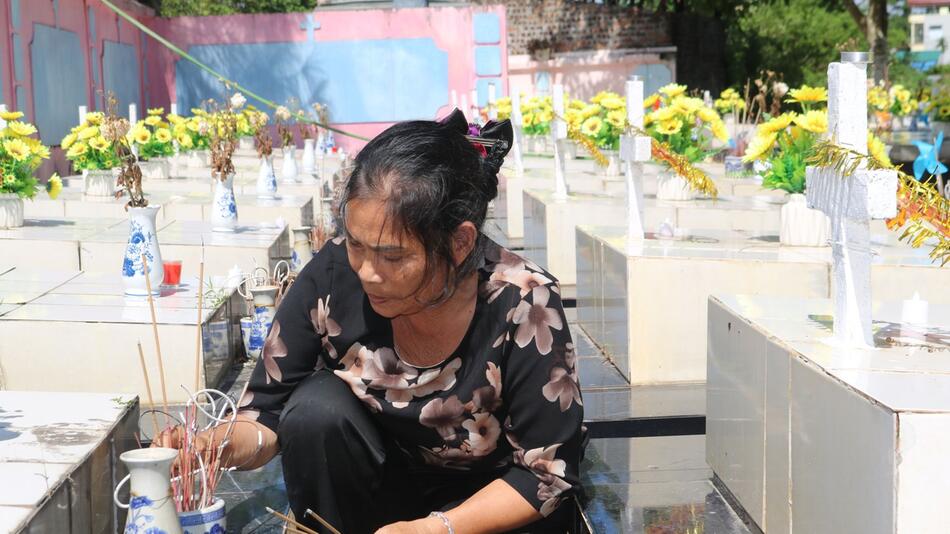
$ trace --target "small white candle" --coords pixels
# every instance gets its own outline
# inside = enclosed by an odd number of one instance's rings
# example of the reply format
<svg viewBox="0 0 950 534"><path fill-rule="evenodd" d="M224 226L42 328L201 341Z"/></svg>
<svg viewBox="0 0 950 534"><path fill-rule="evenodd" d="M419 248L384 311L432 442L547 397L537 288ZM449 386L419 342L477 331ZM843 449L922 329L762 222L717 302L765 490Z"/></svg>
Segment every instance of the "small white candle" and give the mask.
<svg viewBox="0 0 950 534"><path fill-rule="evenodd" d="M928 301L921 299L919 293L915 292L912 299L903 301L902 306L901 323L906 324L920 326L927 326L929 318L929 305Z"/></svg>

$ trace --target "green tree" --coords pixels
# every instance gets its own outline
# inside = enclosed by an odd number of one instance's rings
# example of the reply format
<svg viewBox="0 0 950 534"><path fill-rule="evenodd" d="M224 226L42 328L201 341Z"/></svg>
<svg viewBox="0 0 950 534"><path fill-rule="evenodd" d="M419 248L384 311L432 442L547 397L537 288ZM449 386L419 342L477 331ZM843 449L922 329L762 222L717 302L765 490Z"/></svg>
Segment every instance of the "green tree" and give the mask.
<svg viewBox="0 0 950 534"><path fill-rule="evenodd" d="M312 11L317 4L317 0L151 0L146 3L154 8L163 17L222 15L241 13L272 13L303 12Z"/></svg>

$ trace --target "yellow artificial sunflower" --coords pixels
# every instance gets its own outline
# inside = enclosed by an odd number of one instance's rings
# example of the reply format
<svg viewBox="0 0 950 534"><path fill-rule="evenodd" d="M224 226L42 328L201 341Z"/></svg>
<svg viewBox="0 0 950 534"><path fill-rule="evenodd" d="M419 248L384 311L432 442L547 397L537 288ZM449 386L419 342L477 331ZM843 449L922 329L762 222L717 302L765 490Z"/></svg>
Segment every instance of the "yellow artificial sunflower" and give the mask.
<svg viewBox="0 0 950 534"><path fill-rule="evenodd" d="M172 139L172 135L170 131L166 128L160 128L155 131L155 138L158 142L163 143L169 143Z"/></svg>
<svg viewBox="0 0 950 534"><path fill-rule="evenodd" d="M681 129L683 125L683 121L678 118L674 118L669 120L658 122L656 129L658 133L665 135L672 135L676 133Z"/></svg>
<svg viewBox="0 0 950 534"><path fill-rule="evenodd" d="M18 121L12 121L7 123L7 129L11 132L17 136L24 137L31 135L37 131L35 127L31 124Z"/></svg>
<svg viewBox="0 0 950 534"><path fill-rule="evenodd" d="M893 165L887 153L886 148L882 140L878 138L872 133L868 131L868 153L875 161L884 166L890 167Z"/></svg>
<svg viewBox="0 0 950 534"><path fill-rule="evenodd" d="M618 96L614 95L608 95L600 101L600 105L604 108L611 110L617 110L624 107L625 103L623 99Z"/></svg>
<svg viewBox="0 0 950 534"><path fill-rule="evenodd" d="M651 113L653 120L657 122L663 122L671 120L677 116L677 110L671 107L663 107Z"/></svg>
<svg viewBox="0 0 950 534"><path fill-rule="evenodd" d="M828 129L828 121L827 112L823 110L813 110L794 118L794 122L803 129L810 132L819 134L826 133Z"/></svg>
<svg viewBox="0 0 950 534"><path fill-rule="evenodd" d="M16 178L15 175L10 174L3 176L3 184L6 185L11 186L16 182Z"/></svg>
<svg viewBox="0 0 950 534"><path fill-rule="evenodd" d="M790 102L805 103L807 104L827 101L827 89L824 87L811 87L807 85L803 85L802 87L795 89L790 89L789 94L790 98L786 101Z"/></svg>
<svg viewBox="0 0 950 534"><path fill-rule="evenodd" d="M644 99L643 104L644 109L653 108L660 100L660 94L655 93Z"/></svg>
<svg viewBox="0 0 950 534"><path fill-rule="evenodd" d="M626 123L626 115L625 110L621 109L615 109L607 112L607 122L616 128L623 129Z"/></svg>
<svg viewBox="0 0 950 534"><path fill-rule="evenodd" d="M582 100L578 99L571 99L567 107L569 109L578 110L578 111L582 110L586 107L586 103Z"/></svg>
<svg viewBox="0 0 950 534"><path fill-rule="evenodd" d="M599 91L595 96L591 98L591 102L599 105L602 100L606 97L607 97L609 93L605 91Z"/></svg>
<svg viewBox="0 0 950 534"><path fill-rule="evenodd" d="M795 113L786 113L775 117L764 123L759 126L759 130L764 134L777 133L787 128L793 121L795 117Z"/></svg>
<svg viewBox="0 0 950 534"><path fill-rule="evenodd" d="M150 116L160 116L164 114L164 110L163 106L158 108L149 108L146 113Z"/></svg>
<svg viewBox="0 0 950 534"><path fill-rule="evenodd" d="M187 128L193 132L199 132L200 128L200 125L198 121L194 119L187 121Z"/></svg>
<svg viewBox="0 0 950 534"><path fill-rule="evenodd" d="M714 136L719 140L725 142L729 140L730 136L724 122L718 119L711 122L710 128Z"/></svg>
<svg viewBox="0 0 950 534"><path fill-rule="evenodd" d="M594 137L598 135L603 125L603 120L597 116L592 116L585 119L581 127L581 133L589 137Z"/></svg>
<svg viewBox="0 0 950 534"><path fill-rule="evenodd" d="M55 200L58 196L62 190L63 186L62 181L58 174L54 173L47 182L46 187L47 192L49 197Z"/></svg>
<svg viewBox="0 0 950 534"><path fill-rule="evenodd" d="M133 130L132 137L135 142L143 145L148 143L151 139L151 134L148 130L144 128Z"/></svg>
<svg viewBox="0 0 950 534"><path fill-rule="evenodd" d="M601 106L597 104L590 104L585 107L582 111L582 116L586 119L600 114L602 110Z"/></svg>
<svg viewBox="0 0 950 534"><path fill-rule="evenodd" d="M76 141L78 137L76 133L70 133L63 138L61 142L61 149L69 149L72 144Z"/></svg>
<svg viewBox="0 0 950 534"><path fill-rule="evenodd" d="M13 121L21 118L25 115L19 111L0 111L0 119L7 121Z"/></svg>
<svg viewBox="0 0 950 534"><path fill-rule="evenodd" d="M644 128L648 127L654 122L654 118L652 113L649 113L644 115L643 120L643 124Z"/></svg>
<svg viewBox="0 0 950 534"><path fill-rule="evenodd" d="M717 112L711 108L705 107L700 108L697 112L697 117L704 122L708 123L712 123L720 118Z"/></svg>
<svg viewBox="0 0 950 534"><path fill-rule="evenodd" d="M38 157L41 159L49 159L50 155L49 148L42 144L42 142L36 139L28 138L25 141L34 156Z"/></svg>
<svg viewBox="0 0 950 534"><path fill-rule="evenodd" d="M3 142L2 146L6 153L16 161L23 161L31 155L31 151L29 146L26 143L19 139L11 139Z"/></svg>
<svg viewBox="0 0 950 534"><path fill-rule="evenodd" d="M685 93L687 88L685 85L680 85L673 83L671 83L659 89L659 92L665 95L669 98L672 99Z"/></svg>
<svg viewBox="0 0 950 534"><path fill-rule="evenodd" d="M171 124L176 125L177 125L185 121L186 119L176 114L169 114L165 117Z"/></svg>
<svg viewBox="0 0 950 534"><path fill-rule="evenodd" d="M176 138L181 148L188 149L193 148L193 141L190 135L186 134L178 134Z"/></svg>
<svg viewBox="0 0 950 534"><path fill-rule="evenodd" d="M551 122L554 118L553 110L545 109L536 115L539 123L547 123Z"/></svg>
<svg viewBox="0 0 950 534"><path fill-rule="evenodd" d="M89 141L89 146L95 150L100 151L105 151L110 147L110 143L102 136L97 136Z"/></svg>
<svg viewBox="0 0 950 534"><path fill-rule="evenodd" d="M748 146L743 157L743 162L750 162L759 159L769 151L774 145L777 138L777 134L773 132L765 133L761 133L755 136Z"/></svg>
<svg viewBox="0 0 950 534"><path fill-rule="evenodd" d="M101 112L91 112L86 114L85 118L86 122L90 125L100 125L104 118L104 114Z"/></svg>
<svg viewBox="0 0 950 534"><path fill-rule="evenodd" d="M673 99L670 106L674 108L684 115L689 115L695 113L704 106L702 99L681 96Z"/></svg>
<svg viewBox="0 0 950 534"><path fill-rule="evenodd" d="M79 131L78 136L78 140L86 140L94 137L100 134L99 128L96 126L88 126Z"/></svg>
<svg viewBox="0 0 950 534"><path fill-rule="evenodd" d="M73 145L70 148L67 152L67 158L71 159L75 159L85 155L88 150L88 145L80 142Z"/></svg>
<svg viewBox="0 0 950 534"><path fill-rule="evenodd" d="M156 126L161 122L161 118L159 116L151 115L144 120L145 125L152 126L152 127Z"/></svg>

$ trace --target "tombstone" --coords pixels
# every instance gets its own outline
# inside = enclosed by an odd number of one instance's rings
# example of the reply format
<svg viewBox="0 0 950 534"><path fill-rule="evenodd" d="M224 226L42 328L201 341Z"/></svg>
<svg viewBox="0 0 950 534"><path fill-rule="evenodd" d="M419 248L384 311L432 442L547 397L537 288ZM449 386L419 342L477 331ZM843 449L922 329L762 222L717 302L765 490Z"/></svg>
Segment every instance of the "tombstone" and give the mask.
<svg viewBox="0 0 950 534"><path fill-rule="evenodd" d="M563 118L565 113L564 100L564 90L562 84L555 84L553 88L553 109L555 117L551 124L551 132L554 148L555 180L555 186L554 199L563 200L567 199L568 193L566 174L565 154L566 150L564 143L571 142L567 140L567 125Z"/></svg>
<svg viewBox="0 0 950 534"><path fill-rule="evenodd" d="M524 165L522 153L523 131L523 120L520 103L520 93L514 91L511 96L511 102L512 110L510 119L513 127L513 144L511 152L513 156L516 176L522 176L524 173Z"/></svg>
<svg viewBox="0 0 950 534"><path fill-rule="evenodd" d="M627 198L627 229L628 243L632 244L644 238L644 209L642 177L643 173L643 163L650 160L651 156L652 140L649 136L623 134L621 138L620 157L623 162L626 180ZM626 96L627 121L631 126L642 130L644 117L643 104L644 83L639 76L633 76L625 84Z"/></svg>
<svg viewBox="0 0 950 534"><path fill-rule="evenodd" d="M895 217L897 211L896 198L898 183L896 170L867 170L863 164L852 176L844 176L833 168L810 167L806 168L806 194L809 207L824 212L831 220L832 232L834 319L834 332L837 342L846 346L872 346L870 275L871 271L870 220ZM828 114L829 136L837 145L867 155L867 100L866 90L868 53L842 52L840 63L831 63L828 68L829 102Z"/></svg>

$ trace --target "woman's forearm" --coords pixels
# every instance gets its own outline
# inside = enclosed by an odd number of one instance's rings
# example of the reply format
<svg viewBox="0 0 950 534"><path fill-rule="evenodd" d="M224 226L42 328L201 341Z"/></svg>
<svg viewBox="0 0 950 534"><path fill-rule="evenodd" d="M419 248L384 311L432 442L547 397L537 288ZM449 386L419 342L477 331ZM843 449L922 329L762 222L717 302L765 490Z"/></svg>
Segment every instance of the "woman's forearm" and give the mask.
<svg viewBox="0 0 950 534"><path fill-rule="evenodd" d="M224 455L228 467L235 467L241 470L251 470L263 466L276 456L279 451L277 436L271 429L258 422L239 414L233 427L228 445ZM223 439L226 432L226 424L217 426L214 430L216 440Z"/></svg>
<svg viewBox="0 0 950 534"><path fill-rule="evenodd" d="M497 479L486 486L455 508L445 513L456 534L484 534L514 530L543 518L525 498L504 480ZM446 532L443 526L441 532Z"/></svg>

